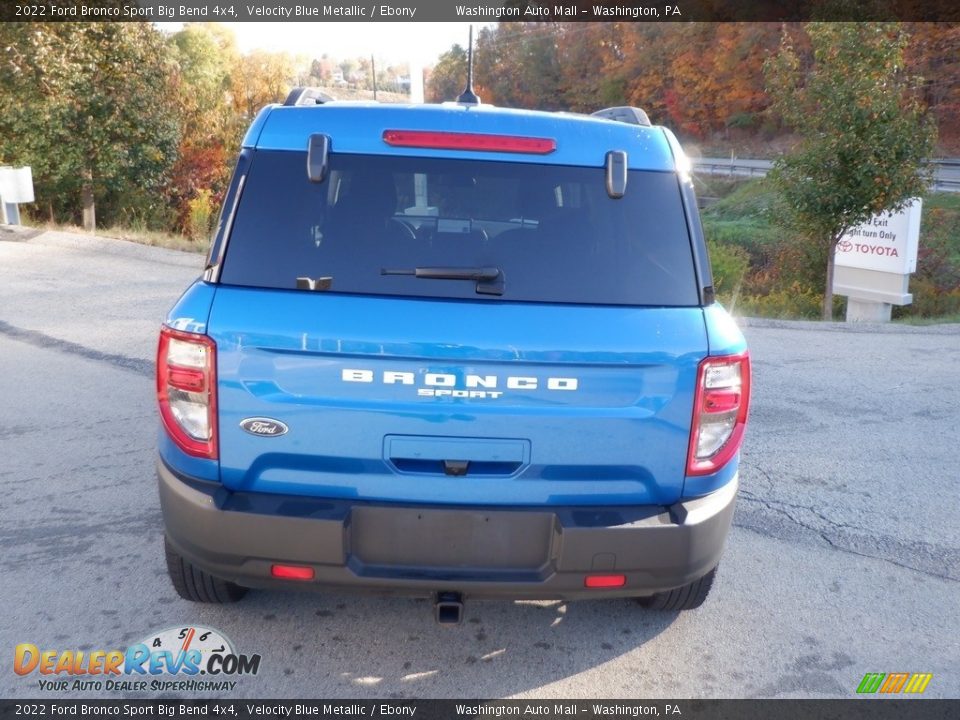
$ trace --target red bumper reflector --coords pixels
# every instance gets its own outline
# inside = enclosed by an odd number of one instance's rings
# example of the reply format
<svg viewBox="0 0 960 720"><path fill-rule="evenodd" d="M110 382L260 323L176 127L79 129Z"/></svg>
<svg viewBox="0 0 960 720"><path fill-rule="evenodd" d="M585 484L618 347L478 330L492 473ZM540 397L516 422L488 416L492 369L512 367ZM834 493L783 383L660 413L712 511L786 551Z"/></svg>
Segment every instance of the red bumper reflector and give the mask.
<svg viewBox="0 0 960 720"><path fill-rule="evenodd" d="M584 586L588 588L613 588L622 587L626 584L626 579L625 575L620 574L618 575L598 575L586 576L584 582Z"/></svg>
<svg viewBox="0 0 960 720"><path fill-rule="evenodd" d="M315 575L314 571L311 567L275 564L271 566L271 573L273 577L285 579L304 580L312 580Z"/></svg>
<svg viewBox="0 0 960 720"><path fill-rule="evenodd" d="M397 147L405 147L439 149L538 154L548 154L556 150L556 140L549 138L543 138L474 133L404 130L384 130L383 139L386 144Z"/></svg>

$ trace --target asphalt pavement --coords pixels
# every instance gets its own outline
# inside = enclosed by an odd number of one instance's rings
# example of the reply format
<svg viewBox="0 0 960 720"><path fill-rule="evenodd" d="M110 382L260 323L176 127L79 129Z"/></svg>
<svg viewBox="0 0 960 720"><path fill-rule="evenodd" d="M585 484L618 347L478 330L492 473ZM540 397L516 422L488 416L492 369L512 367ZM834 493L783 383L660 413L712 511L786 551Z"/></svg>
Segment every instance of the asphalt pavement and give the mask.
<svg viewBox="0 0 960 720"><path fill-rule="evenodd" d="M202 266L202 256L77 235L46 233L31 238L3 233L0 240L0 649L0 697L54 697L38 685L38 675L17 676L11 663L16 644L85 652L122 648L164 628L198 626L220 629L240 652L263 656L259 674L241 678L229 697L506 697L571 698L852 697L865 672L933 672L925 697L960 697L960 476L957 459L960 389L960 325L918 327L743 321L754 363L754 403L744 451L737 513L716 584L704 608L683 614L647 612L630 601L534 602L467 602L465 624L454 629L436 626L426 601L327 594L252 592L244 602L226 607L197 606L178 599L167 578L162 553L162 526L153 470L157 428L153 383L153 360L159 321ZM119 697L144 697L150 693L120 692Z"/></svg>

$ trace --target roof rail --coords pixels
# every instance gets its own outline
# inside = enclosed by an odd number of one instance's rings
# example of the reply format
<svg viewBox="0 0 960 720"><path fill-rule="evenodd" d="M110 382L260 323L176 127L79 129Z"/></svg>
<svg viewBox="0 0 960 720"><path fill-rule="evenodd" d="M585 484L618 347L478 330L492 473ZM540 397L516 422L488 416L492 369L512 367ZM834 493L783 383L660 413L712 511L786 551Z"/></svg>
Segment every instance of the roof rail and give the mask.
<svg viewBox="0 0 960 720"><path fill-rule="evenodd" d="M318 105L335 100L335 98L315 87L297 87L291 90L283 104L286 106L303 106Z"/></svg>
<svg viewBox="0 0 960 720"><path fill-rule="evenodd" d="M592 116L635 125L650 127L651 123L645 111L636 107L622 106L603 109L592 113Z"/></svg>

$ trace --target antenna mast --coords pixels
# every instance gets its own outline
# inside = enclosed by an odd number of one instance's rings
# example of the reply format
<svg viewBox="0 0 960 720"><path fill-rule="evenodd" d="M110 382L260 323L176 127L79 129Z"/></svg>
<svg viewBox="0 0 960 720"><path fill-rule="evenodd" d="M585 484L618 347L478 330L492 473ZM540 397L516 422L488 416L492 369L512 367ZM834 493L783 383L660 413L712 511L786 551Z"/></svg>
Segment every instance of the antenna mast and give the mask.
<svg viewBox="0 0 960 720"><path fill-rule="evenodd" d="M473 69L472 46L472 33L473 29L472 24L469 27L468 54L468 62L466 87L462 94L457 99L457 103L466 104L478 105L482 102L479 97L473 92Z"/></svg>

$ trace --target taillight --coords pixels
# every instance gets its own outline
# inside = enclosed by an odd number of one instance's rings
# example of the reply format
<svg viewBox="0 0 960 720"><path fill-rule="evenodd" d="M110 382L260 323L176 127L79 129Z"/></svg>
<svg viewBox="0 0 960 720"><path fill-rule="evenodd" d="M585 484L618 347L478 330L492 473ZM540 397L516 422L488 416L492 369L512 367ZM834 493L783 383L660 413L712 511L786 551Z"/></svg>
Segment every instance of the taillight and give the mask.
<svg viewBox="0 0 960 720"><path fill-rule="evenodd" d="M405 147L473 151L506 152L536 154L548 154L556 150L556 141L551 138L543 138L492 134L407 130L385 130L382 137L386 144L397 147Z"/></svg>
<svg viewBox="0 0 960 720"><path fill-rule="evenodd" d="M735 355L705 358L699 365L686 473L694 476L715 473L735 456L741 446L746 425L750 395L750 367L749 352Z"/></svg>
<svg viewBox="0 0 960 720"><path fill-rule="evenodd" d="M214 459L218 458L216 386L216 345L209 336L175 330L165 326L161 328L157 360L157 395L163 425L173 441L186 453L194 456Z"/></svg>

